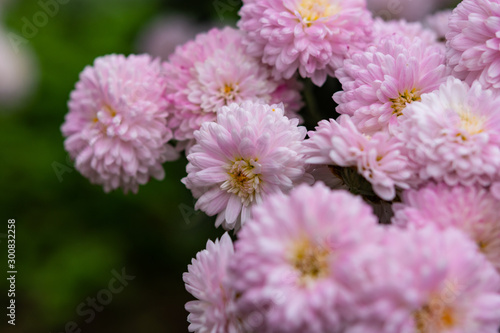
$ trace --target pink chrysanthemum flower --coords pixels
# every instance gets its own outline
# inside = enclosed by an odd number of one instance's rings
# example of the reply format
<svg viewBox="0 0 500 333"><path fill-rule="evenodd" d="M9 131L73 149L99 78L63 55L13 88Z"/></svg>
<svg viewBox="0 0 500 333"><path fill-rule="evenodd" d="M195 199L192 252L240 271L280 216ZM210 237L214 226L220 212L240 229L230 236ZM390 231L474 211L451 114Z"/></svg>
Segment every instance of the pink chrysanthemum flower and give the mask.
<svg viewBox="0 0 500 333"><path fill-rule="evenodd" d="M454 9L449 21L449 31L446 36L448 49L447 53L448 63L453 70L454 75L470 84L475 80L479 80L483 87L488 88L492 87L496 89L500 89L500 36L498 33L500 30L500 5L498 1L484 0L464 0Z"/></svg>
<svg viewBox="0 0 500 333"><path fill-rule="evenodd" d="M457 186L450 187L443 183L437 184L431 183L418 190L408 190L403 193L403 203L394 204L395 217L393 219L393 224L415 228L421 228L429 225L433 225L441 229L455 227L466 233L478 246L478 250L483 253L500 273L500 218L499 201L485 189L476 186L470 187Z"/></svg>
<svg viewBox="0 0 500 333"><path fill-rule="evenodd" d="M449 19L452 13L452 10L444 10L428 16L425 20L425 25L434 31L437 35L439 41L446 42L446 35L449 30Z"/></svg>
<svg viewBox="0 0 500 333"><path fill-rule="evenodd" d="M366 8L366 0L265 0L259 1L245 0L239 13L242 19L238 22L239 28L247 33L247 51L251 54L261 58L264 63L272 66L274 76L278 78L291 78L297 70L303 78L310 77L315 84L320 86L325 82L327 75L333 76L336 69L342 66L342 62L349 52L355 49L362 49L371 39L371 27L372 21L370 12Z"/></svg>
<svg viewBox="0 0 500 333"><path fill-rule="evenodd" d="M226 282L229 263L233 260L234 254L234 249L231 239L226 232L220 240L216 240L215 243L209 240L205 250L199 252L188 267L188 272L183 274L183 279L186 285L187 291L193 295L197 300L186 303L186 309L189 313L188 318L190 332L205 333L221 332L222 333L237 333L242 332L239 321L234 312L235 308L234 304L236 296L236 294Z"/></svg>
<svg viewBox="0 0 500 333"><path fill-rule="evenodd" d="M372 45L378 46L382 40L392 36L400 36L409 38L412 42L416 37L422 40L424 44L433 45L437 43L437 36L435 32L426 28L419 22L408 22L404 19L400 20L385 21L380 18L375 18L373 28L373 40Z"/></svg>
<svg viewBox="0 0 500 333"><path fill-rule="evenodd" d="M335 276L345 287L345 303L342 309L345 314L347 328L344 333L461 333L496 332L500 324L500 277L486 259L477 252L474 244L462 233L455 229L440 231L434 228L426 228L421 230L406 231L395 229L389 229L382 243L369 242L366 246L355 249L346 263L336 269Z"/></svg>
<svg viewBox="0 0 500 333"><path fill-rule="evenodd" d="M304 184L292 190L289 195L279 194L271 196L263 204L254 207L252 218L242 229L235 245L236 255L230 265L230 282L241 296L237 301L237 307L246 322L250 323L256 312L261 315L260 321L254 321L253 331L257 332L318 333L339 332L343 321L339 316L341 288L332 277L336 269L349 259L353 250L380 236L382 231L370 209L360 198L352 195L345 191L333 191L320 183L311 187Z"/></svg>
<svg viewBox="0 0 500 333"><path fill-rule="evenodd" d="M344 167L354 167L367 180L371 183L376 194L383 199L389 201L395 198L395 186L405 189L409 187L407 182L412 174L408 167L408 160L402 152L403 144L385 132L379 132L370 137L360 133L347 115L342 115L336 121L332 119L320 121L315 131L307 132L310 138L304 141L304 152L306 156L306 163L333 165Z"/></svg>
<svg viewBox="0 0 500 333"><path fill-rule="evenodd" d="M96 59L93 67L86 67L82 73L69 102L69 112L61 129L65 138L65 148L76 161L76 168L93 183L103 185L106 192L120 187L126 192L130 191L137 192L139 184L145 184L152 176L160 180L164 178L163 162L177 158L175 151L166 144L173 136L167 125L167 102L164 97L165 81L159 60L152 60L149 55L130 56L126 58L122 55L110 55Z"/></svg>
<svg viewBox="0 0 500 333"><path fill-rule="evenodd" d="M216 226L222 225L227 229L239 228L249 217L251 204L262 202L264 197L271 193L291 190L296 182L302 181L305 171L303 156L300 152L302 148L302 142L306 134L306 129L298 126L298 119L289 119L285 117L282 105L266 105L247 101L240 105L234 103L227 107L222 107L217 116L217 122L208 122L203 124L200 130L195 132L197 144L192 147L188 156L189 163L187 167L188 176L182 180L198 200L195 207L212 216L218 214Z"/></svg>
<svg viewBox="0 0 500 333"><path fill-rule="evenodd" d="M411 39L395 35L388 38L381 40L379 45L370 47L364 52L357 53L345 61L343 67L336 71L336 75L342 84L343 90L336 92L333 96L334 100L338 103L337 112L350 115L352 119L361 132L371 135L379 131L386 131L400 123L399 119L404 113L406 106L415 101L419 101L422 94L434 91L446 80L445 53L442 47L428 45L418 38Z"/></svg>
<svg viewBox="0 0 500 333"><path fill-rule="evenodd" d="M405 111L406 117L399 127L399 131L397 135L405 145L410 162L415 168L421 181L432 179L438 182L443 181L452 186L460 183L467 186L477 183L487 187L500 177L500 115L498 108L500 97L495 96L492 91L484 90L476 81L471 88L465 83L452 77L435 92L423 95L421 102L410 104Z"/></svg>
<svg viewBox="0 0 500 333"><path fill-rule="evenodd" d="M213 29L207 33L198 35L195 40L177 48L175 52L164 65L167 78L167 94L171 103L169 109L172 116L170 127L174 129L174 139L181 141L194 139L193 132L199 129L202 123L216 120L216 112L223 106L248 100L274 104L283 103L287 109L287 116L295 117L297 112L302 106L300 91L302 85L292 77L290 82L272 79L270 69L255 58L247 54L242 43L243 35L240 31L227 27L221 30Z"/></svg>

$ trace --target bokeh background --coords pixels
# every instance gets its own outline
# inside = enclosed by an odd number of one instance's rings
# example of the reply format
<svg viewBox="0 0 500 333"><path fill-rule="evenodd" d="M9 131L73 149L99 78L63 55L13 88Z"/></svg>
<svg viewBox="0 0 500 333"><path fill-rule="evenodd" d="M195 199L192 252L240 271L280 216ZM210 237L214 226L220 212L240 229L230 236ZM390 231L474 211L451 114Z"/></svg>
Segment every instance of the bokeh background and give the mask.
<svg viewBox="0 0 500 333"><path fill-rule="evenodd" d="M194 202L189 192L179 180L185 176L186 158L165 165L166 179L160 182L155 180L140 188L138 195L124 195L120 190L106 195L101 187L92 185L78 173L64 150L60 127L67 112L67 101L82 69L99 56L112 53L130 54L165 43L172 39L154 41L155 26L163 24L162 17L182 14L194 24L234 24L237 9L225 10L222 21L211 1L110 0L70 0L30 38L20 44L29 48L16 55L25 57L25 52L31 52L29 76L36 81L32 92L17 101L0 102L0 233L7 234L7 219L16 218L17 253L16 327L7 326L4 309L1 313L0 332L64 332L66 323L73 321L85 332L188 332L184 303L192 298L184 289L182 274L197 252L205 247L206 241L220 236L223 232L214 228L212 219L194 211ZM77 306L107 287L114 270L121 272L122 268L135 278L89 323L84 322L90 317L76 314ZM25 17L33 24L33 16L43 9L35 0L18 0L9 2L1 11L4 29L24 38ZM0 289L3 310L7 305L6 293L7 247L5 235L0 235L1 271ZM173 29L183 36L188 29L173 25ZM9 85L7 78L0 76L0 82Z"/></svg>
<svg viewBox="0 0 500 333"><path fill-rule="evenodd" d="M42 23L39 13L44 9L38 0L0 0L0 66L7 66L8 75L0 76L0 260L0 294L6 298L7 245L7 219L16 219L16 259L17 263L16 308L16 327L7 325L5 314L1 312L0 332L66 332L67 322L75 322L81 332L186 332L188 327L184 305L191 297L184 289L182 274L196 253L204 248L207 240L219 237L224 232L213 227L214 219L194 211L194 201L180 180L185 174L186 158L165 165L166 178L141 187L137 195L124 195L120 190L106 195L101 187L92 185L78 173L64 150L60 128L67 110L67 101L80 72L98 56L113 53L127 54L147 51L166 58L174 45L211 26L233 25L236 21L240 0L41 0L41 3L55 3L59 5L35 31L25 27L28 23ZM121 271L136 277L87 323L88 317L77 314L77 307L108 287L113 271ZM21 90L1 93L1 88L19 86ZM11 65L2 58L2 52L10 53ZM19 47L19 52L12 53L12 42ZM331 91L327 91L325 101L331 102ZM2 308L8 304L5 298Z"/></svg>

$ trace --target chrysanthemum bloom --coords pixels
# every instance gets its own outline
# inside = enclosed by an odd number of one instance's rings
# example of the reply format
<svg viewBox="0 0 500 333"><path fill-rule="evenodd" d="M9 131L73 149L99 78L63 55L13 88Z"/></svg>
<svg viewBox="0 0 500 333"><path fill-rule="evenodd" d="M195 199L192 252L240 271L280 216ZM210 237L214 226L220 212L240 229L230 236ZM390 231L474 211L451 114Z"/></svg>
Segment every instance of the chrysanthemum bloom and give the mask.
<svg viewBox="0 0 500 333"><path fill-rule="evenodd" d="M93 183L103 185L106 192L120 187L126 192L130 191L137 192L139 184L145 184L152 177L160 180L164 178L163 162L177 158L177 154L167 143L173 136L167 125L166 100L164 96L165 80L162 74L160 60L153 60L147 55L132 55L128 57L121 55L110 55L96 59L93 67L86 67L82 73L69 102L69 112L61 129L66 138L65 147L72 158L76 159L76 168Z"/></svg>
<svg viewBox="0 0 500 333"><path fill-rule="evenodd" d="M500 273L500 218L499 201L485 189L477 186L468 187L460 186L450 187L443 183L437 184L431 183L418 190L408 190L403 193L403 203L398 203L394 205L395 216L393 220L394 224L411 228L421 228L429 225L433 225L441 229L456 227L464 232L477 244L478 248L496 268Z"/></svg>
<svg viewBox="0 0 500 333"><path fill-rule="evenodd" d="M373 38L372 45L378 46L381 40L395 35L409 38L411 40L418 38L422 40L424 44L433 45L437 43L437 39L438 37L434 31L426 28L419 22L408 22L405 20L397 20L385 21L380 18L375 18L373 26Z"/></svg>
<svg viewBox="0 0 500 333"><path fill-rule="evenodd" d="M458 184L470 186L476 183L487 187L500 176L500 114L498 110L500 98L491 91L484 90L476 81L470 89L466 83L452 77L435 92L423 95L420 102L410 104L405 110L406 117L399 127L400 131L397 135L405 145L410 162L417 170L421 182L433 179L438 182L443 181L451 186Z"/></svg>
<svg viewBox="0 0 500 333"><path fill-rule="evenodd" d="M449 21L449 31L446 36L448 49L447 53L448 63L453 70L453 75L471 84L475 80L479 80L485 89L492 87L496 89L500 89L500 38L498 34L500 30L500 4L494 0L464 0L454 9Z"/></svg>
<svg viewBox="0 0 500 333"><path fill-rule="evenodd" d="M442 47L428 45L416 36L413 40L399 35L395 35L381 40L379 45L370 47L364 52L357 53L345 61L343 67L336 71L336 75L342 84L343 90L337 92L332 96L338 104L337 113L352 115L352 120L363 133L371 135L379 131L388 131L391 127L399 125L398 118L402 116L407 105L415 101L419 101L422 94L434 91L446 80L445 53Z"/></svg>
<svg viewBox="0 0 500 333"><path fill-rule="evenodd" d="M240 105L234 103L227 107L222 107L217 115L217 122L209 122L202 124L201 130L194 132L197 144L192 147L188 156L189 163L187 167L188 176L182 180L198 200L194 206L211 216L218 214L216 226L222 225L227 229L239 228L249 216L251 204L262 202L270 193L290 190L296 182L302 181L305 171L304 157L301 153L302 142L306 134L306 129L298 126L298 119L289 119L284 116L283 105L267 105L247 101Z"/></svg>
<svg viewBox="0 0 500 333"><path fill-rule="evenodd" d="M500 324L500 277L489 262L476 251L476 246L462 233L454 228L441 231L434 228L406 231L395 229L389 229L382 244L370 243L353 251L349 260L335 270L335 276L346 288L344 307L342 309L346 314L347 328L344 333L459 333L496 332Z"/></svg>
<svg viewBox="0 0 500 333"><path fill-rule="evenodd" d="M279 194L271 196L261 205L255 206L251 220L242 229L235 245L236 253L230 265L230 282L241 295L236 305L248 326L254 324L252 331L258 332L317 333L340 332L343 320L339 316L341 289L332 276L335 270L347 260L354 249L376 239L382 231L370 209L360 198L352 195L345 191L332 191L320 182L312 186L302 185L292 190L289 195ZM251 321L256 313L261 315L260 321Z"/></svg>
<svg viewBox="0 0 500 333"><path fill-rule="evenodd" d="M409 188L408 181L412 174L406 157L402 152L403 144L385 132L379 132L370 137L360 133L347 115L342 115L336 121L332 119L320 121L315 131L307 132L310 138L304 141L304 152L306 156L306 163L332 165L356 168L358 172L373 185L373 189L378 196L387 201L394 199L396 193L395 188L397 186L403 189Z"/></svg>
<svg viewBox="0 0 500 333"><path fill-rule="evenodd" d="M242 43L243 35L240 31L227 27L221 30L213 29L207 33L198 35L195 40L177 48L175 52L164 65L167 78L167 94L171 103L169 108L172 118L169 126L174 129L174 138L179 141L190 140L194 138L193 132L199 129L202 123L216 120L216 113L220 107L249 100L273 104L284 103L288 116L293 118L302 106L300 91L302 86L293 77L291 82L272 79L269 67L264 65L257 59L247 54Z"/></svg>
<svg viewBox="0 0 500 333"><path fill-rule="evenodd" d="M449 30L449 19L452 13L452 10L444 10L436 13L427 17L424 22L426 26L433 30L437 35L439 41L446 42L446 35Z"/></svg>
<svg viewBox="0 0 500 333"><path fill-rule="evenodd" d="M190 332L205 333L217 332L226 333L238 333L242 332L239 322L234 312L234 304L236 296L235 292L226 282L229 262L233 260L234 256L234 249L231 239L226 232L220 240L216 240L215 243L209 240L205 249L197 254L191 265L188 265L188 272L183 274L183 279L186 285L187 291L197 298L197 300L186 303L186 309L189 313L188 318Z"/></svg>
<svg viewBox="0 0 500 333"><path fill-rule="evenodd" d="M333 76L336 69L342 66L342 62L348 53L354 49L362 49L371 39L371 27L372 23L371 14L366 8L366 0L277 0L243 0L243 6L239 13L241 18L238 24L239 28L247 33L246 43L248 52L262 59L264 63L272 66L274 76L278 78L291 78L297 70L303 78L310 77L315 84L320 86L325 82L327 75Z"/></svg>

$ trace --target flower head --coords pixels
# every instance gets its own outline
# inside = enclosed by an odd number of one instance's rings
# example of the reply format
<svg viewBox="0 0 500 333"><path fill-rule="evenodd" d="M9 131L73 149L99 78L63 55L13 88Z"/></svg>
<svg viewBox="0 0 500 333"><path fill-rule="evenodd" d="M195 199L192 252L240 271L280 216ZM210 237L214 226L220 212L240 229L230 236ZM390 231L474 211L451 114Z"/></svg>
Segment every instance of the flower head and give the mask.
<svg viewBox="0 0 500 333"><path fill-rule="evenodd" d="M164 178L163 162L177 158L175 151L166 144L173 136L167 125L167 102L164 97L165 83L159 60L153 60L147 55L125 57L121 55L110 55L96 59L93 67L87 67L80 75L80 79L71 95L69 103L69 112L61 129L65 138L65 148L76 161L76 168L93 183L103 185L106 192L120 187L125 191L137 192L139 184L145 184L152 177L159 179Z"/></svg>
<svg viewBox="0 0 500 333"><path fill-rule="evenodd" d="M431 179L438 181L443 181L449 185L462 184L468 186L475 184L488 186L500 176L500 115L498 108L500 97L495 96L492 91L484 90L476 81L471 88L466 83L454 78L450 78L437 91L421 96L421 102L410 104L405 111L406 116L399 128L398 137L405 144L411 164L415 167L421 182Z"/></svg>
<svg viewBox="0 0 500 333"><path fill-rule="evenodd" d="M346 60L343 67L336 71L336 75L342 84L343 91L336 92L333 96L334 100L338 103L337 112L351 115L353 121L362 132L370 135L379 131L388 131L391 126L396 126L399 122L398 118L402 116L407 105L421 99L421 95L436 90L445 79L445 54L443 49L435 45L428 45L416 36L413 40L399 35L395 35L381 40L379 45L369 47L366 51L354 54L351 58Z"/></svg>
<svg viewBox="0 0 500 333"><path fill-rule="evenodd" d="M190 151L187 168L188 176L182 180L198 200L195 207L211 215L217 215L216 226L222 225L228 229L239 228L250 215L250 206L263 201L270 193L290 190L295 183L303 179L305 171L303 156L300 152L307 129L298 126L298 120L285 118L283 105L267 105L247 101L239 105L235 103L227 107L222 107L217 116L217 122L208 122L203 124L200 130L195 132L197 143Z"/></svg>
<svg viewBox="0 0 500 333"><path fill-rule="evenodd" d="M476 79L486 88L491 88L500 89L500 37L498 33L500 30L500 5L497 1L485 0L464 0L454 9L449 19L449 31L446 36L448 49L447 53L448 63L452 69L454 75L470 84Z"/></svg>
<svg viewBox="0 0 500 333"><path fill-rule="evenodd" d="M470 241L457 229L440 230L430 227L425 229L405 231L394 229L388 229L383 241L378 243L374 242L358 248L351 254L351 259L335 271L337 280L344 285L346 289L343 311L346 315L346 332L380 333L442 333L455 332L468 333L497 331L500 321L500 277L489 263L475 250L475 244Z"/></svg>
<svg viewBox="0 0 500 333"><path fill-rule="evenodd" d="M208 241L206 249L198 253L196 257L188 267L188 272L183 274L183 279L186 285L187 291L197 298L197 300L186 303L186 309L189 313L188 320L190 322L189 331L198 333L221 332L233 333L241 332L239 321L235 315L234 310L234 303L237 295L227 283L227 272L230 261L234 259L234 249L231 239L226 232L219 240L213 241Z"/></svg>
<svg viewBox="0 0 500 333"><path fill-rule="evenodd" d="M349 52L355 49L362 49L370 39L371 30L370 26L372 21L370 12L366 10L366 0L265 0L259 1L245 0L239 14L242 18L238 23L239 28L246 32L247 51L251 54L261 58L264 63L273 67L273 73L276 78L291 78L297 70L303 78L309 77L317 85L321 85L325 82L327 75L333 76L336 69L342 66L342 62Z"/></svg>
<svg viewBox="0 0 500 333"><path fill-rule="evenodd" d="M322 164L356 168L359 174L371 183L376 194L385 200L391 201L395 196L395 187L408 188L407 182L412 174L408 167L408 161L402 152L403 144L385 132L379 132L370 137L360 133L347 115L342 115L337 120L321 121L315 131L311 131L307 134L311 137L304 142L304 152L306 156L306 163L313 164Z"/></svg>
<svg viewBox="0 0 500 333"><path fill-rule="evenodd" d="M468 187L460 186L450 187L443 183L438 184L430 183L419 190L408 190L403 193L403 203L398 203L394 205L395 216L393 220L394 224L411 228L421 228L432 225L440 229L455 227L467 234L477 245L478 251L484 254L500 273L500 213L498 209L500 202L486 189L476 186Z"/></svg>
<svg viewBox="0 0 500 333"><path fill-rule="evenodd" d="M261 205L255 206L252 218L242 229L235 245L236 255L230 266L230 282L241 296L237 302L238 313L247 321L255 311L260 311L263 318L253 330L259 332L287 332L291 333L328 332L338 332L343 322L339 315L341 288L332 277L337 267L343 265L345 260L350 260L350 255L354 249L378 237L381 230L370 208L358 197L352 195L345 191L332 191L320 182L312 187L303 185L292 190L289 195L277 194L271 196Z"/></svg>
<svg viewBox="0 0 500 333"><path fill-rule="evenodd" d="M300 92L301 84L292 78L290 83L286 80L272 80L270 69L255 58L247 54L242 43L243 35L240 31L227 27L221 30L213 29L207 33L198 35L195 40L177 48L175 52L164 65L167 78L167 95L171 103L169 108L172 118L170 125L174 131L174 138L181 141L194 139L193 132L199 129L202 123L216 120L216 114L219 109L232 103L240 103L247 100L273 104L278 103L284 103L287 110L287 115L293 118L302 106Z"/></svg>

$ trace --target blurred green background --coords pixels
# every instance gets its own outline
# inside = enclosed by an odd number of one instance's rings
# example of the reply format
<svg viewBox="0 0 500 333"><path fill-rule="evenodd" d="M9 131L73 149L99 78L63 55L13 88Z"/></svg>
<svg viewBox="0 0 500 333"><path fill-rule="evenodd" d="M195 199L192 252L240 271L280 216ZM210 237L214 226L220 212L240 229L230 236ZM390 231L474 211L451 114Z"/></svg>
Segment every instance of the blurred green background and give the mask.
<svg viewBox="0 0 500 333"><path fill-rule="evenodd" d="M184 309L185 302L192 299L183 287L182 274L198 251L205 248L206 241L220 236L223 231L213 227L214 220L194 211L194 202L190 193L179 180L185 175L186 158L165 165L166 179L161 182L155 180L140 189L137 195L124 195L120 190L106 195L101 187L92 185L75 170L64 149L60 128L67 110L67 100L83 68L99 56L111 53L136 53L134 46L143 27L160 14L182 13L192 16L195 21L214 21L218 24L233 24L237 13L236 0L221 1L224 18L220 18L213 1L193 0L185 1L131 0L61 0L59 12L28 41L36 56L39 69L37 90L20 108L7 110L0 105L0 233L7 234L7 219L16 219L16 266L17 270L16 303L16 327L7 326L5 313L7 304L7 244L4 234L0 241L2 279L0 283L0 291L2 295L1 332L65 332L67 322L74 321L83 332L187 332L187 313ZM89 315L80 316L76 311L78 306L107 288L115 270L120 273L124 267L127 275L136 276L120 293L114 294L111 302L88 323ZM18 0L11 2L3 14L4 25L11 31L22 37L23 17L30 19L42 9L36 0Z"/></svg>

